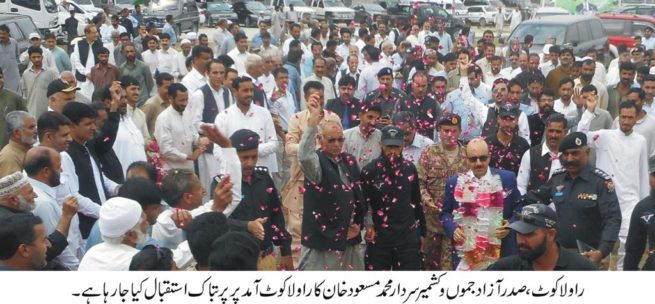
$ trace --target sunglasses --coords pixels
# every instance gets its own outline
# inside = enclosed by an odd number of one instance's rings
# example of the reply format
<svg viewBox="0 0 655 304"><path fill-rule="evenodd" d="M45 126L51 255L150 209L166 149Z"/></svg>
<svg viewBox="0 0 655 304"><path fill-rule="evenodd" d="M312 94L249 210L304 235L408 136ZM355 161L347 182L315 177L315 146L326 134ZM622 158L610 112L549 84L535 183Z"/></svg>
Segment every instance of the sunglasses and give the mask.
<svg viewBox="0 0 655 304"><path fill-rule="evenodd" d="M483 156L472 156L467 158L469 162L473 163L477 163L478 159L481 162L486 162L489 158L489 157L485 155Z"/></svg>
<svg viewBox="0 0 655 304"><path fill-rule="evenodd" d="M332 144L338 141L339 143L343 143L345 140L345 138L343 137L338 137L340 138L335 138L325 139L329 142L328 143Z"/></svg>

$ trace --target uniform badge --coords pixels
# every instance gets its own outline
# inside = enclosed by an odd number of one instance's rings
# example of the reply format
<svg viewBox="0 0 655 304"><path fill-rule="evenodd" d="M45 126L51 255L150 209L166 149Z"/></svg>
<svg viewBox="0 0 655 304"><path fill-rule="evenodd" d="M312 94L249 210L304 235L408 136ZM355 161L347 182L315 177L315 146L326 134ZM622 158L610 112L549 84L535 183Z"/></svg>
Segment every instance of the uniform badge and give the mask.
<svg viewBox="0 0 655 304"><path fill-rule="evenodd" d="M582 140L580 138L576 138L575 141L576 146L581 146L582 144Z"/></svg>
<svg viewBox="0 0 655 304"><path fill-rule="evenodd" d="M608 192L612 193L615 190L613 182L610 180L605 182Z"/></svg>
<svg viewBox="0 0 655 304"><path fill-rule="evenodd" d="M644 220L645 223L648 224L650 223L650 221L654 214L650 213L652 214L647 214L643 216L641 216L641 219Z"/></svg>
<svg viewBox="0 0 655 304"><path fill-rule="evenodd" d="M563 194L564 194L562 190L564 189L564 185L559 185L557 186L556 187L556 194L555 192L554 196L563 196Z"/></svg>

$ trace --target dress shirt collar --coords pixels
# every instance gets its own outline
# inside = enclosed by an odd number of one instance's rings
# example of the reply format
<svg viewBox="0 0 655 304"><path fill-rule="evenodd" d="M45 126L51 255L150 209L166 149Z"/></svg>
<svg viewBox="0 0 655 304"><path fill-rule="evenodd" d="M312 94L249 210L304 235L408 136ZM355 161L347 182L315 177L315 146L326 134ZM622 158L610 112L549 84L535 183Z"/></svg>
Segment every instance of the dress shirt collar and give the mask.
<svg viewBox="0 0 655 304"><path fill-rule="evenodd" d="M192 67L192 69L190 73L189 73L195 80L200 81L205 81L205 76L203 75L194 68L196 67Z"/></svg>
<svg viewBox="0 0 655 304"><path fill-rule="evenodd" d="M485 175L481 178L478 180L491 180L492 176L491 169L491 167L487 167L487 171ZM471 177L476 178L472 170L469 170L467 173L467 175Z"/></svg>
<svg viewBox="0 0 655 304"><path fill-rule="evenodd" d="M47 195L53 200L57 199L56 198L56 194L54 189L48 185L38 180L29 177L29 181L32 186L39 189L39 190L43 192Z"/></svg>
<svg viewBox="0 0 655 304"><path fill-rule="evenodd" d="M555 155L559 156L560 155L559 151L558 153L556 153L550 150L545 141L542 145L541 155L543 156L549 154Z"/></svg>

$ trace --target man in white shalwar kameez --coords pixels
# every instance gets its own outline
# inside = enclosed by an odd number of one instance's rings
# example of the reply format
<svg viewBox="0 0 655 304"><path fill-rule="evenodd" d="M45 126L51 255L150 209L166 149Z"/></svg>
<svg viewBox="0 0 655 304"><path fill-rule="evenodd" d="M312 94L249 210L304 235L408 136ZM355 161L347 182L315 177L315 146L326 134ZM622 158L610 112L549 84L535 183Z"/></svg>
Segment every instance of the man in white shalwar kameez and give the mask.
<svg viewBox="0 0 655 304"><path fill-rule="evenodd" d="M589 131L591 121L595 116L594 111L598 103L598 97L593 92L583 93L583 98L586 99L587 109L583 114L578 125L578 131L586 133L590 140L588 145L596 150L596 166L610 175L619 200L622 216L621 228L619 234L620 246L618 252L617 270L622 270L625 253L625 245L633 209L638 202L648 196L650 191L649 182L647 146L646 139L632 129L636 123L637 107L632 102L624 102L619 107L620 129Z"/></svg>

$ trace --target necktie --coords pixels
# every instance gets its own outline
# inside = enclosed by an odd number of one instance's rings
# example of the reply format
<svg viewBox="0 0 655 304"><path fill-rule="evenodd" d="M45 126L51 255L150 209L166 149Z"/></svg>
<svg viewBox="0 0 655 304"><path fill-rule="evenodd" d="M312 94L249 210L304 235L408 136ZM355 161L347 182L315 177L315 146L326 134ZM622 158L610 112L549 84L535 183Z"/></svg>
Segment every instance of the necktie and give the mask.
<svg viewBox="0 0 655 304"><path fill-rule="evenodd" d="M342 125L344 130L348 129L349 127L349 110L348 105L346 105L344 113L342 119Z"/></svg>

